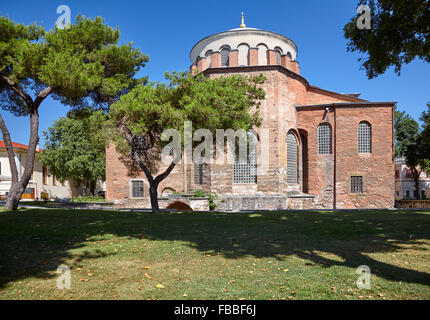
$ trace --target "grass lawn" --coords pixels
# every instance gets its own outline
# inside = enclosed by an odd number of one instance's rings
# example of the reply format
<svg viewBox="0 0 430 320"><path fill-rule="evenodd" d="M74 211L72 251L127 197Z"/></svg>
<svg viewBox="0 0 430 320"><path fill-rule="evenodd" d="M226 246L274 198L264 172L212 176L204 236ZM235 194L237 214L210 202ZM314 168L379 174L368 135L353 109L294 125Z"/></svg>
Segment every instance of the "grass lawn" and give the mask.
<svg viewBox="0 0 430 320"><path fill-rule="evenodd" d="M430 299L430 211L366 211L324 212L312 211L249 213L154 213L42 209L21 209L17 212L0 211L0 299ZM59 290L56 286L57 278L56 269L63 263L71 268L71 290ZM371 268L371 290L359 290L355 284L359 276L355 271L362 264Z"/></svg>

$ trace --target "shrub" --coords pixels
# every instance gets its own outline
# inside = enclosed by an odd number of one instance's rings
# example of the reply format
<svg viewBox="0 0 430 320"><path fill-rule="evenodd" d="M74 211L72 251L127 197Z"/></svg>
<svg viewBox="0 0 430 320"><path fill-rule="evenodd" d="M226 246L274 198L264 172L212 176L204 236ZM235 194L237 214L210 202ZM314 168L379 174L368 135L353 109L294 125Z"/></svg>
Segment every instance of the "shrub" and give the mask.
<svg viewBox="0 0 430 320"><path fill-rule="evenodd" d="M216 206L215 202L213 201L216 199L216 195L211 193L209 193L209 209L212 210L210 211L215 210Z"/></svg>
<svg viewBox="0 0 430 320"><path fill-rule="evenodd" d="M206 195L205 191L198 189L191 191L191 197L194 198L201 198L206 197Z"/></svg>
<svg viewBox="0 0 430 320"><path fill-rule="evenodd" d="M49 198L49 193L47 192L41 192L41 199L47 201Z"/></svg>

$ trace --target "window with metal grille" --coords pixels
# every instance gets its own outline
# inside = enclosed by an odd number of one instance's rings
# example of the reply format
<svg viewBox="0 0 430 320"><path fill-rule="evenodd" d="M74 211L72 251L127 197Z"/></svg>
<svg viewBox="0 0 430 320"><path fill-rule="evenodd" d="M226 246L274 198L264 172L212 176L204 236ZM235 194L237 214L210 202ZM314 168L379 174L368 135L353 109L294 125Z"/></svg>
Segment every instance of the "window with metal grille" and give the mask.
<svg viewBox="0 0 430 320"><path fill-rule="evenodd" d="M203 182L203 164L194 164L194 184L202 184Z"/></svg>
<svg viewBox="0 0 430 320"><path fill-rule="evenodd" d="M351 176L351 193L362 193L363 191L363 177L361 176Z"/></svg>
<svg viewBox="0 0 430 320"><path fill-rule="evenodd" d="M256 132L253 138L253 133L248 133L248 156L246 160L239 159L239 155L240 154L236 153L234 162L233 167L233 183L238 184L253 184L257 183L257 160L256 143L257 141ZM254 139L256 140L250 140Z"/></svg>
<svg viewBox="0 0 430 320"><path fill-rule="evenodd" d="M132 197L143 197L144 195L144 185L143 181L139 180L133 180L132 182L131 180Z"/></svg>
<svg viewBox="0 0 430 320"><path fill-rule="evenodd" d="M255 160L251 159L247 161L241 161L237 159L236 159L234 163L234 170L233 183L238 184L253 184L257 183L257 165Z"/></svg>
<svg viewBox="0 0 430 320"><path fill-rule="evenodd" d="M358 126L358 152L361 153L371 153L371 127L369 123L367 122L360 122Z"/></svg>
<svg viewBox="0 0 430 320"><path fill-rule="evenodd" d="M294 134L290 132L287 136L286 143L287 141L287 183L296 184L297 182L297 140Z"/></svg>
<svg viewBox="0 0 430 320"><path fill-rule="evenodd" d="M331 126L328 124L323 123L318 126L317 138L318 142L318 153L321 154L331 154L332 150L332 139Z"/></svg>
<svg viewBox="0 0 430 320"><path fill-rule="evenodd" d="M226 48L225 48L221 50L221 66L229 66L229 52L230 50Z"/></svg>

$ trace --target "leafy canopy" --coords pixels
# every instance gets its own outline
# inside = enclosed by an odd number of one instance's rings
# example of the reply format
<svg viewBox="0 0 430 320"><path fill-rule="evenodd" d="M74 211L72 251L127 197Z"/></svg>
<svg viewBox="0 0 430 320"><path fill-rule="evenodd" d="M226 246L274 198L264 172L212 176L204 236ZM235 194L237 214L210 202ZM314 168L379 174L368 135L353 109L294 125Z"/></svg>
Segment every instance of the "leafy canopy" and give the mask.
<svg viewBox="0 0 430 320"><path fill-rule="evenodd" d="M47 132L43 132L46 142L43 151L38 154L38 159L43 163L49 166L51 173L57 177L59 181L70 180L77 184L93 181L94 182L98 179L105 180L105 151L107 135L106 134L106 116L100 111L93 111L90 109L86 109L79 112L73 111L68 113L68 117L63 117L59 119L49 128Z"/></svg>
<svg viewBox="0 0 430 320"><path fill-rule="evenodd" d="M7 17L1 16L0 21L0 74L6 77L17 85L25 92L34 96L44 88L50 87L54 89L52 94L53 98L64 104L75 106L88 106L91 100L91 105L105 107L123 93L142 81L133 78L139 70L148 61L148 57L130 44L118 44L120 35L118 28L114 29L104 24L104 20L99 17L92 20L83 16L78 16L75 23L64 29L56 28L47 32L34 24L27 26L16 24ZM4 81L0 81L0 100L2 108L9 110L18 115L24 115L28 113L25 99L19 95Z"/></svg>
<svg viewBox="0 0 430 320"><path fill-rule="evenodd" d="M209 79L202 75L194 76L188 73L166 73L166 83L153 83L149 85L136 87L113 104L110 111L110 124L114 132L113 137L117 149L123 156L123 160L130 159L129 163L125 161L129 168L133 167L134 160L130 158L130 152L133 145L133 137L139 136L144 138L145 149L140 158L153 174L159 169L156 163L160 160L161 148L166 142L162 142L160 138L163 131L169 129L177 129L182 135L184 128L184 121L192 121L192 127L193 131L203 128L210 130L214 135L216 129L249 129L260 124L259 108L260 102L265 96L265 91L258 86L265 81L264 75L249 77L237 75Z"/></svg>
<svg viewBox="0 0 430 320"><path fill-rule="evenodd" d="M344 28L344 35L349 41L347 45L347 50L352 52L357 51L366 55L366 58L360 58L361 66L366 72L369 79L374 78L379 75L384 73L389 67L394 66L396 74L400 74L401 66L408 63L417 58L430 62L430 0L410 0L406 1L390 0L360 0L358 5L368 5L371 10L371 30L360 30L356 25L356 21L357 17L353 17L350 21Z"/></svg>

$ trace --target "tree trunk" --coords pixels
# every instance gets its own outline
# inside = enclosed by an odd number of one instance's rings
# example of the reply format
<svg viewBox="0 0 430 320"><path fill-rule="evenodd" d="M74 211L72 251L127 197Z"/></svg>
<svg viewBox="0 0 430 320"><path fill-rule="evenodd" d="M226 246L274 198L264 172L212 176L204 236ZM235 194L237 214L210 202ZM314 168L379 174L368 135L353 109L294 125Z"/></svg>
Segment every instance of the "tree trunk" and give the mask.
<svg viewBox="0 0 430 320"><path fill-rule="evenodd" d="M419 179L416 179L415 182L415 187L417 198L417 200L420 200L421 198L421 196L419 188Z"/></svg>
<svg viewBox="0 0 430 320"><path fill-rule="evenodd" d="M14 91L17 96L21 98L28 108L30 117L30 136L26 160L24 168L24 172L22 176L18 178L17 169L14 173L14 166L16 170L16 166L13 150L9 150L12 146L9 133L1 117L0 125L8 152L9 163L11 164L12 178L11 188L7 197L5 209L16 210L22 194L27 186L33 172L34 163L36 148L39 141L38 131L39 125L39 121L38 108L41 102L54 90L51 86L47 87L39 92L34 100L34 102L30 95L24 92L22 88L20 88L18 84L1 74L0 76L0 80L9 86L10 89ZM6 141L7 139L9 143L9 148ZM12 164L12 160L15 164Z"/></svg>
<svg viewBox="0 0 430 320"><path fill-rule="evenodd" d="M90 193L92 196L96 196L95 195L96 181L92 180L91 180L89 184L90 188Z"/></svg>
<svg viewBox="0 0 430 320"><path fill-rule="evenodd" d="M160 212L158 202L158 184L156 184L153 180L151 184L150 182L150 189L149 189L151 205L152 212L153 212L157 213Z"/></svg>
<svg viewBox="0 0 430 320"><path fill-rule="evenodd" d="M151 174L147 166L140 160L139 156L135 155L132 155L133 158L139 166L144 172L146 176L150 186L150 191L149 189L150 194L151 206L152 212L160 212L159 206L158 203L158 191L157 191L159 183L165 179L171 172L177 163L174 161L172 161L168 168L154 179Z"/></svg>
<svg viewBox="0 0 430 320"><path fill-rule="evenodd" d="M27 156L24 168L24 173L20 178L18 182L12 184L8 195L6 201L5 209L13 210L17 210L20 199L30 180L33 171L35 155L37 146L39 139L38 133L39 123L39 117L37 107L33 107L30 113L30 137L29 144L27 152ZM9 161L11 161L9 154Z"/></svg>
<svg viewBox="0 0 430 320"><path fill-rule="evenodd" d="M419 180L421 172L421 170L417 170L415 167L412 171L413 179L414 177L415 190L416 196L416 200L420 200L421 199L421 195L419 191L420 180Z"/></svg>

